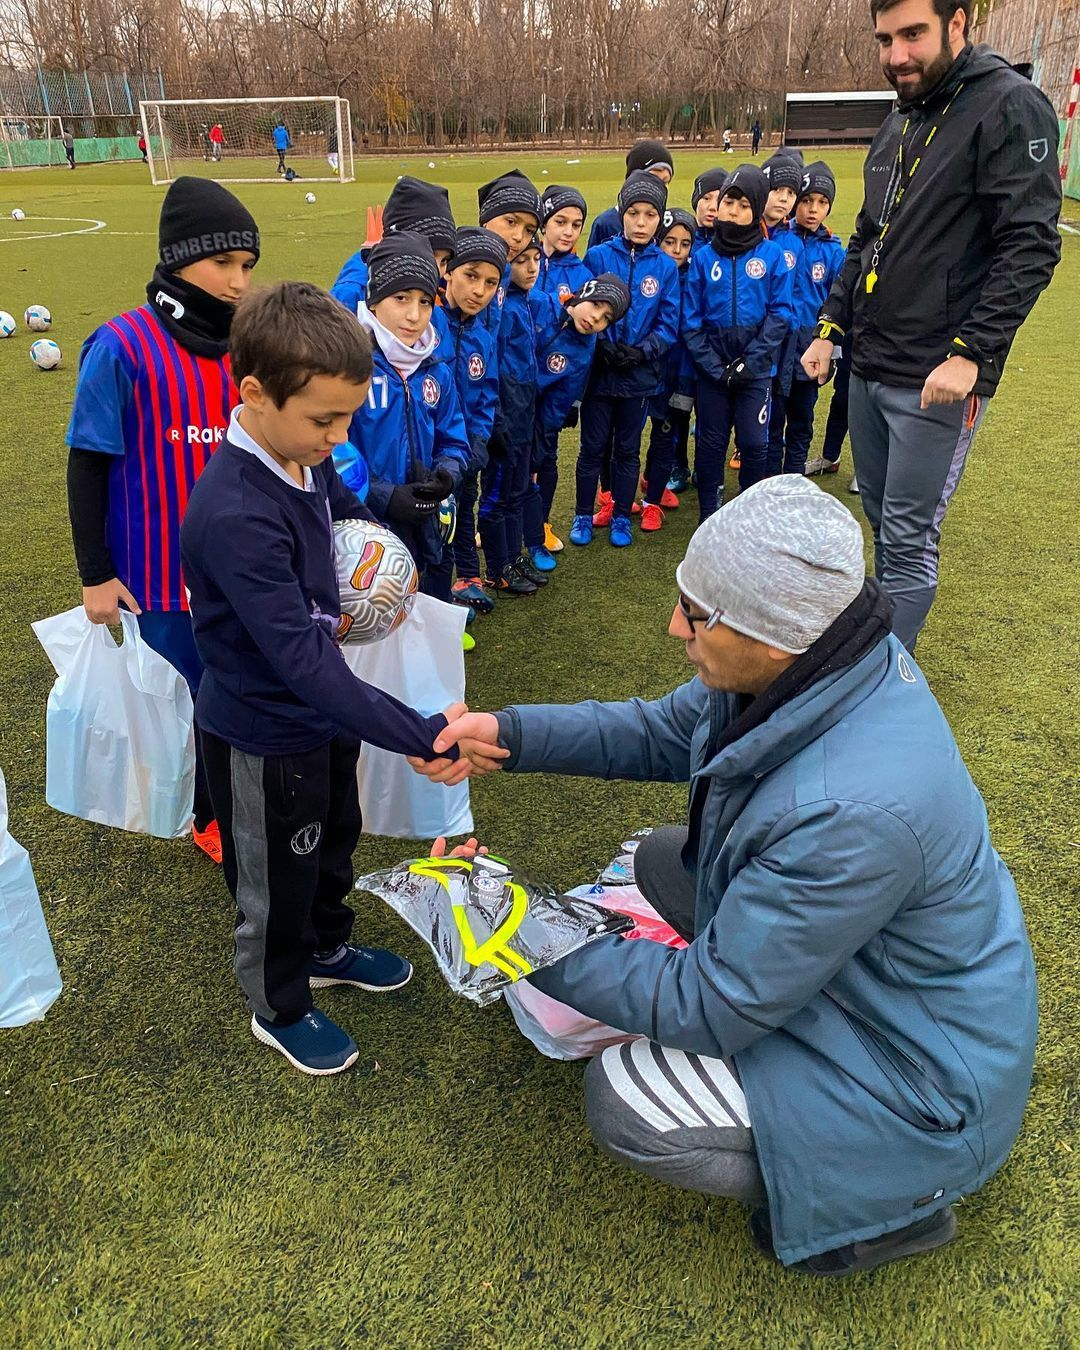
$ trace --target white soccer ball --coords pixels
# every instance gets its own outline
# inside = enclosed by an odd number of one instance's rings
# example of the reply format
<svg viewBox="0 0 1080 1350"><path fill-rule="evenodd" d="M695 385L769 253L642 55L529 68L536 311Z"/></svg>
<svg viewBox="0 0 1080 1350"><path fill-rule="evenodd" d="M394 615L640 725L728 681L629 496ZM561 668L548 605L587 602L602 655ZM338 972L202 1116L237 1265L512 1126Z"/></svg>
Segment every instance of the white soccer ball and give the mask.
<svg viewBox="0 0 1080 1350"><path fill-rule="evenodd" d="M31 345L29 353L31 361L41 370L46 371L54 369L61 363L62 357L61 349L54 341L47 339L38 339Z"/></svg>
<svg viewBox="0 0 1080 1350"><path fill-rule="evenodd" d="M0 339L10 337L15 331L17 325L15 319L10 313L0 310Z"/></svg>
<svg viewBox="0 0 1080 1350"><path fill-rule="evenodd" d="M428 165L429 169L435 169L436 165L435 161L429 161Z"/></svg>
<svg viewBox="0 0 1080 1350"><path fill-rule="evenodd" d="M417 568L406 545L385 525L365 520L348 520L334 524L335 550L341 607L338 634L339 642L368 643L383 639L401 625L411 611L418 586Z"/></svg>
<svg viewBox="0 0 1080 1350"><path fill-rule="evenodd" d="M51 327L52 319L51 313L46 307L39 305L31 305L26 310L24 316L25 322L30 331L45 332Z"/></svg>
<svg viewBox="0 0 1080 1350"><path fill-rule="evenodd" d="M13 220L20 221L25 219L25 212L19 208L14 208L10 213Z"/></svg>
<svg viewBox="0 0 1080 1350"><path fill-rule="evenodd" d="M306 203L310 204L314 204L316 201L316 196L313 192L309 192L305 194L305 199Z"/></svg>

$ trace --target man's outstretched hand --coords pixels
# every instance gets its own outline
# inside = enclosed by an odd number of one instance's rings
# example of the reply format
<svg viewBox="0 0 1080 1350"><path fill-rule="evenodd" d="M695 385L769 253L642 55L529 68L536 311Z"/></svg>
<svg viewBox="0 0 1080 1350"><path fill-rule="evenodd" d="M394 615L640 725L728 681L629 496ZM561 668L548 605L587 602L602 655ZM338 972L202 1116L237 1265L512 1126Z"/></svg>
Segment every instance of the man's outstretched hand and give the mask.
<svg viewBox="0 0 1080 1350"><path fill-rule="evenodd" d="M493 714L468 712L464 704L454 704L444 712L449 724L436 738L432 748L441 755L456 744L460 755L456 761L444 758L428 761L409 756L408 761L415 771L435 782L452 787L470 776L482 776L499 770L510 752L498 746L498 721Z"/></svg>

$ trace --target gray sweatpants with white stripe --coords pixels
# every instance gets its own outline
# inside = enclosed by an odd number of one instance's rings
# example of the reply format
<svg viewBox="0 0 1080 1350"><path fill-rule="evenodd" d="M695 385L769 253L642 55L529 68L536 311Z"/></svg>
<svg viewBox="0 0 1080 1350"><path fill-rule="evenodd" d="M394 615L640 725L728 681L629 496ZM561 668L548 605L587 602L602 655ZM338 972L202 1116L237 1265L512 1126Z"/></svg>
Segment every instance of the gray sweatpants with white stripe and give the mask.
<svg viewBox="0 0 1080 1350"><path fill-rule="evenodd" d="M852 374L849 393L849 422L853 456L862 503L874 534L876 577L896 604L893 629L899 639L912 652L932 604L937 589L940 529L950 500L958 485L987 401L973 395L960 403L920 409L920 390L895 387L865 380Z"/></svg>
<svg viewBox="0 0 1080 1350"><path fill-rule="evenodd" d="M590 1127L598 1145L614 1159L667 1184L757 1205L765 1204L765 1190L756 1157L747 1104L731 1061L672 1050L645 1039L609 1048L590 1062L585 1075L585 1104ZM637 887L677 931L691 937L694 887L679 854L688 834L685 827L666 827L645 838L634 857Z"/></svg>

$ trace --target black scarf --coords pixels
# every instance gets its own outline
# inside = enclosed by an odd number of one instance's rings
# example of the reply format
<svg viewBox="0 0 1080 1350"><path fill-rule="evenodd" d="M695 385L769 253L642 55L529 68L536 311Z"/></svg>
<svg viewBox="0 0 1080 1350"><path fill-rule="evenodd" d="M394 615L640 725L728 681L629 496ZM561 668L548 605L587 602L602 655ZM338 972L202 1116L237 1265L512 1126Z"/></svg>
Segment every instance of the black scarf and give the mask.
<svg viewBox="0 0 1080 1350"><path fill-rule="evenodd" d="M146 290L149 304L164 327L179 344L196 355L219 359L227 353L229 333L235 306L220 300L169 271L159 264Z"/></svg>
<svg viewBox="0 0 1080 1350"><path fill-rule="evenodd" d="M763 693L749 700L738 716L722 733L712 751L717 753L766 721L775 711L822 679L855 663L887 636L891 630L894 602L881 588L876 580L868 578L857 596L816 641L791 664Z"/></svg>
<svg viewBox="0 0 1080 1350"><path fill-rule="evenodd" d="M748 252L761 243L764 237L759 222L742 225L729 221L717 220L714 224L711 246L717 254L723 257L736 257Z"/></svg>

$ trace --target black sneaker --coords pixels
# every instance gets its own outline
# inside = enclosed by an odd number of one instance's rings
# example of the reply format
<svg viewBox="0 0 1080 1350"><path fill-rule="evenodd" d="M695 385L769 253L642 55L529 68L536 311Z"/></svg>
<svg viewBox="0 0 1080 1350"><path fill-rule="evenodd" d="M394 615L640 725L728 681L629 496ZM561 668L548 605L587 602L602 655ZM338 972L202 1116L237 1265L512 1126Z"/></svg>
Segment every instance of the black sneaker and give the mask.
<svg viewBox="0 0 1080 1350"><path fill-rule="evenodd" d="M502 575L496 578L488 580L485 584L493 588L495 595L501 597L532 596L540 589L525 577L518 574L513 567L508 567Z"/></svg>
<svg viewBox="0 0 1080 1350"><path fill-rule="evenodd" d="M955 1237L957 1225L954 1212L949 1205L904 1228L871 1240L861 1241L811 1256L789 1268L818 1276L843 1276L860 1271L867 1271L896 1260L930 1251L947 1244ZM767 1256L779 1261L772 1243L771 1227L767 1208L752 1212L750 1223L751 1236L756 1246Z"/></svg>
<svg viewBox="0 0 1080 1350"><path fill-rule="evenodd" d="M550 579L548 575L540 571L524 553L518 557L511 565L511 570L530 581L537 587L547 585Z"/></svg>

